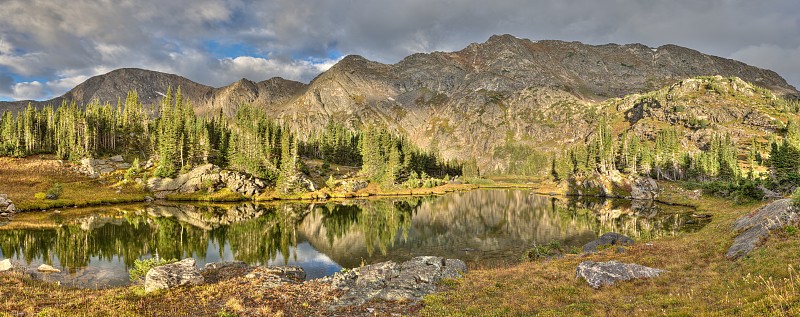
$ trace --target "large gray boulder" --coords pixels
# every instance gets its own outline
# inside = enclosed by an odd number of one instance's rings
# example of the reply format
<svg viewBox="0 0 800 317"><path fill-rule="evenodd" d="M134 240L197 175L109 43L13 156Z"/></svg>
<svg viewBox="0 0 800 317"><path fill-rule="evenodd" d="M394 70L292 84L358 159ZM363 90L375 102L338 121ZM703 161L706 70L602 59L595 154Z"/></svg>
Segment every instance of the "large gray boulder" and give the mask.
<svg viewBox="0 0 800 317"><path fill-rule="evenodd" d="M725 257L730 260L736 260L748 254L768 238L770 231L783 228L788 225L800 223L800 215L798 215L798 208L792 204L790 199L780 199L760 208L751 213L740 218L734 224L734 230L741 233L735 239L732 245L728 250Z"/></svg>
<svg viewBox="0 0 800 317"><path fill-rule="evenodd" d="M632 245L634 242L634 240L624 235L618 233L610 232L602 235L596 239L588 243L583 246L583 253L593 253L598 252L598 247L609 246L621 246Z"/></svg>
<svg viewBox="0 0 800 317"><path fill-rule="evenodd" d="M162 289L168 289L174 287L186 285L199 285L203 283L204 279L196 265L194 258L188 258L177 262L152 268L146 274L144 285L146 293Z"/></svg>
<svg viewBox="0 0 800 317"><path fill-rule="evenodd" d="M437 290L437 282L446 278L460 278L467 268L463 261L456 259L446 259L434 256L419 256L400 264L390 261L378 263L357 268L341 273L336 273L332 280L332 286L337 289L345 290L345 294L336 302L335 306L343 306L360 305L372 299L379 299L395 301L418 300L424 296Z"/></svg>
<svg viewBox="0 0 800 317"><path fill-rule="evenodd" d="M602 262L584 261L577 268L576 276L585 279L591 287L597 289L604 285L609 286L613 285L618 281L625 281L637 278L649 278L657 276L666 271L659 269L653 268L631 263L622 263L615 261Z"/></svg>

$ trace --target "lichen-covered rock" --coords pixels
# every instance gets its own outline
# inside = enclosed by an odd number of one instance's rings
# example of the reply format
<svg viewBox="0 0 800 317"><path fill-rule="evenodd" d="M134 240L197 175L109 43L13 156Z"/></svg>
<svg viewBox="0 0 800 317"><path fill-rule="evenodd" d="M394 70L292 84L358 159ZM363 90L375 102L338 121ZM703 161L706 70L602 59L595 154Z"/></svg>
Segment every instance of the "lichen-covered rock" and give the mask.
<svg viewBox="0 0 800 317"><path fill-rule="evenodd" d="M203 283L204 279L196 265L194 258L188 258L177 262L152 268L147 272L144 284L145 292L150 292L162 289L168 289L174 287L186 285L199 285Z"/></svg>
<svg viewBox="0 0 800 317"><path fill-rule="evenodd" d="M637 278L650 278L658 276L665 271L660 269L653 268L631 263L622 263L615 261L602 262L584 261L577 268L576 276L585 279L591 287L597 289L603 286L609 286L614 284L618 281L625 281Z"/></svg>
<svg viewBox="0 0 800 317"><path fill-rule="evenodd" d="M795 224L800 222L800 217L797 207L792 205L790 199L780 199L760 208L751 213L740 218L734 224L734 230L741 233L735 239L732 245L726 253L726 258L730 260L736 260L748 254L764 241L769 235L770 231L782 228L790 224Z"/></svg>
<svg viewBox="0 0 800 317"><path fill-rule="evenodd" d="M400 264L390 261L378 263L357 268L341 273L335 274L331 282L333 287L345 291L344 295L336 302L335 306L341 306L360 305L372 299L379 299L396 301L419 300L425 295L435 292L437 288L436 283L445 278L460 278L467 268L463 261L456 259L446 259L434 256L419 256Z"/></svg>
<svg viewBox="0 0 800 317"><path fill-rule="evenodd" d="M596 239L588 243L583 246L583 253L593 253L598 251L598 247L609 246L617 246L630 245L634 243L634 240L624 235L618 233L610 232L602 235Z"/></svg>

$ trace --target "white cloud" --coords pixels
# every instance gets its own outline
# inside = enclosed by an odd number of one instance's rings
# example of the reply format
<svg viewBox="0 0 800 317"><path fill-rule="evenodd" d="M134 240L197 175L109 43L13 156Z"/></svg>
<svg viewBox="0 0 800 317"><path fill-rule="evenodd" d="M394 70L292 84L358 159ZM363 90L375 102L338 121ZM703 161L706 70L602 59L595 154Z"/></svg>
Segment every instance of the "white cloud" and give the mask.
<svg viewBox="0 0 800 317"><path fill-rule="evenodd" d="M42 98L45 94L44 86L40 82L36 81L30 82L22 82L14 84L11 88L12 97L16 100L21 100L38 99Z"/></svg>

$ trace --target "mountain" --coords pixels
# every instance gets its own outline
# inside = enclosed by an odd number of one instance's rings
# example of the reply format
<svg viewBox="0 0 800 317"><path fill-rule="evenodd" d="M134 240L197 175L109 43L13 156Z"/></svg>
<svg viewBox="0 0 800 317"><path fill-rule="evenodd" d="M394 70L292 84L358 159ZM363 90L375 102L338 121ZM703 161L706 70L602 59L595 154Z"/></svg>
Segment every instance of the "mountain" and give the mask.
<svg viewBox="0 0 800 317"><path fill-rule="evenodd" d="M360 56L348 56L307 84L276 78L256 83L245 79L221 88L213 88L195 83L179 76L136 69L123 69L91 78L63 96L36 104L59 103L67 99L85 103L93 98L114 103L131 89L136 89L144 103L157 101L167 86L181 86L184 95L191 100L197 112L234 114L239 104L248 103L264 108L268 113L299 130L317 130L333 119L354 127L370 123L382 124L397 132L405 134L420 147L436 149L446 158L475 158L483 170L531 170L547 161L551 152L565 144L583 141L592 131L600 113L624 116L636 102L635 97L614 101L625 96L657 91L699 76L738 77L745 81L732 88L721 79L715 85L734 91L756 91L748 82L769 89L774 98L800 96L797 90L774 72L674 45L652 48L639 44L588 45L577 42L527 40L508 35L498 35L458 51L413 54L395 64L384 64L368 60ZM700 118L714 124L714 118L731 117L715 111L741 113L737 103L726 99L730 107L705 113L697 109ZM756 109L748 118L775 118L773 114ZM28 102L0 103L0 109L21 106ZM636 130L639 122L628 121L628 129ZM693 93L704 94L709 90L701 85ZM638 128L642 133L653 129Z"/></svg>

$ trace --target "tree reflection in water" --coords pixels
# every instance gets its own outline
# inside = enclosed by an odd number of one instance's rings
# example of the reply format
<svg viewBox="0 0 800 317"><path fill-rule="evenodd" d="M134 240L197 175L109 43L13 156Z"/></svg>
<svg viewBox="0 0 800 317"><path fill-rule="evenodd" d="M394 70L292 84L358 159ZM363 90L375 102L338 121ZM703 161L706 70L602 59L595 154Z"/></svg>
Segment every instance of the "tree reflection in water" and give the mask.
<svg viewBox="0 0 800 317"><path fill-rule="evenodd" d="M51 227L43 229L0 229L0 257L31 263L56 264L72 274L89 267L121 263L115 274L124 274L135 260L158 255L163 258L196 257L200 263L231 258L254 264L276 264L321 265L349 267L386 260L404 260L417 255L436 255L460 258L470 262L514 261L530 246L556 240L567 246L579 246L605 232L619 232L639 239L655 237L700 229L708 220L693 219L689 210L637 202L604 200L562 200L533 194L523 190L478 190L433 197L413 197L350 201L320 204L297 203L217 205L167 204L143 206L123 211L113 208L78 217L70 217L71 212L50 215ZM15 221L26 222L23 213Z"/></svg>

